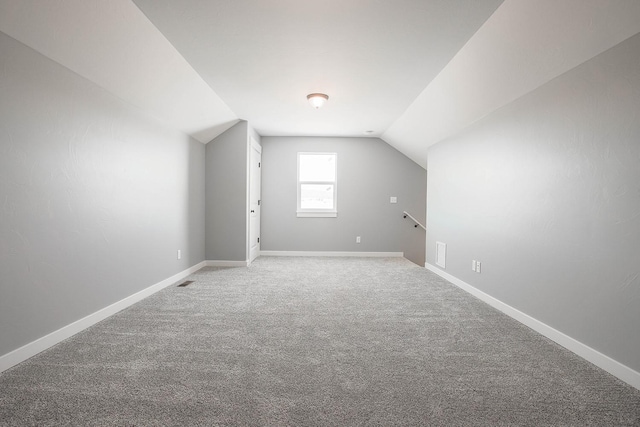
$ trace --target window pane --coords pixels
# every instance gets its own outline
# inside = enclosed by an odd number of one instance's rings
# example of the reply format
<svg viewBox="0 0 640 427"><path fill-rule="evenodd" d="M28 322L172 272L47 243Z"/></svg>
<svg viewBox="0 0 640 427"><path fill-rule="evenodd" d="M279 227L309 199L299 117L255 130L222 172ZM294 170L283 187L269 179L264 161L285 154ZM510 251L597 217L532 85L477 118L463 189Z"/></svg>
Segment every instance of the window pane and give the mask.
<svg viewBox="0 0 640 427"><path fill-rule="evenodd" d="M301 184L301 196L300 205L301 209L334 209L334 186L330 184L318 185L320 184Z"/></svg>
<svg viewBox="0 0 640 427"><path fill-rule="evenodd" d="M336 156L333 154L300 154L300 181L335 181L336 173Z"/></svg>

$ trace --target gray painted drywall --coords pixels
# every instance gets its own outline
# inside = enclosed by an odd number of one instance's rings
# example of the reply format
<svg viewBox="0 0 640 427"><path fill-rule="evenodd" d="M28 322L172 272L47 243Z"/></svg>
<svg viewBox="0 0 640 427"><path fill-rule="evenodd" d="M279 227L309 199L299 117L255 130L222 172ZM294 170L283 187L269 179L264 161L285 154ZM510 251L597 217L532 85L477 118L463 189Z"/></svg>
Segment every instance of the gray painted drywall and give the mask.
<svg viewBox="0 0 640 427"><path fill-rule="evenodd" d="M206 145L206 259L211 260L248 261L249 253L248 239L249 227L249 137L252 136L260 144L260 136L250 127L246 121L241 121Z"/></svg>
<svg viewBox="0 0 640 427"><path fill-rule="evenodd" d="M0 32L0 356L5 354L190 267L204 260L204 145L181 133L164 129L160 123L142 114L107 92ZM177 261L176 250L182 249L182 259Z"/></svg>
<svg viewBox="0 0 640 427"><path fill-rule="evenodd" d="M261 236L262 250L285 251L311 251L404 252L407 258L420 265L424 265L424 230L413 228L413 223L401 215L405 209L424 224L425 212L426 173L424 169L378 138L267 137L262 136L262 209ZM334 152L338 153L338 218L297 218L297 152ZM398 204L389 204L389 196L397 196ZM362 239L360 244L355 243L358 234Z"/></svg>
<svg viewBox="0 0 640 427"><path fill-rule="evenodd" d="M432 147L428 154L427 261L433 265L436 240L447 243L446 272L635 370L640 370L640 193L640 35L637 35L576 68L484 119L459 135ZM472 259L482 261L482 272L478 274L471 271Z"/></svg>

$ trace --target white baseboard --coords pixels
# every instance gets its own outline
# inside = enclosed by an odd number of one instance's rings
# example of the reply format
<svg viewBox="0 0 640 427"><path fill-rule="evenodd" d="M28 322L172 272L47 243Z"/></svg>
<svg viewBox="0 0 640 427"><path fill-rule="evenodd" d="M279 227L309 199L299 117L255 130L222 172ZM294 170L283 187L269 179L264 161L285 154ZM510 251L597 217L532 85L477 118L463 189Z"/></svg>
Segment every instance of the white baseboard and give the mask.
<svg viewBox="0 0 640 427"><path fill-rule="evenodd" d="M0 356L0 373L59 343L64 340L126 308L159 291L177 282L205 266L206 262L204 261L166 279L108 306L36 340L8 353L4 355Z"/></svg>
<svg viewBox="0 0 640 427"><path fill-rule="evenodd" d="M361 252L339 251L268 251L262 250L260 253L261 256L274 256L307 257L388 257L404 257L404 252Z"/></svg>
<svg viewBox="0 0 640 427"><path fill-rule="evenodd" d="M491 296L429 263L425 263L425 267L431 271L452 283L458 287L546 337L630 385L640 390L640 373L569 336Z"/></svg>
<svg viewBox="0 0 640 427"><path fill-rule="evenodd" d="M206 266L209 267L246 267L249 265L249 261L241 261L219 260L208 260L210 261L206 261Z"/></svg>

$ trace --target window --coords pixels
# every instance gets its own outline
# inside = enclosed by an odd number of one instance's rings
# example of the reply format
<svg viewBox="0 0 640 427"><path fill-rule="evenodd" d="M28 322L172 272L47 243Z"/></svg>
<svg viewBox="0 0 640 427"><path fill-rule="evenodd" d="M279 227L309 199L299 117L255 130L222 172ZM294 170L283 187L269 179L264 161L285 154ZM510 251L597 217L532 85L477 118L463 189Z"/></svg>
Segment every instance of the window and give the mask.
<svg viewBox="0 0 640 427"><path fill-rule="evenodd" d="M298 175L297 198L297 217L337 217L337 153L298 153Z"/></svg>

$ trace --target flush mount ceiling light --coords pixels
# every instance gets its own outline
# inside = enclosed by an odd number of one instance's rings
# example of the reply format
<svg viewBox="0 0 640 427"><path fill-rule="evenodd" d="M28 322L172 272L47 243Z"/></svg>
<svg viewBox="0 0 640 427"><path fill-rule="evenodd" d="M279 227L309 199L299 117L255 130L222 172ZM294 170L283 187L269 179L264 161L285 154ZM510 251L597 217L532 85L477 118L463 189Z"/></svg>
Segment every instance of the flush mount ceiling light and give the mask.
<svg viewBox="0 0 640 427"><path fill-rule="evenodd" d="M320 109L329 98L328 95L320 93L312 93L306 96L312 106L316 109Z"/></svg>

